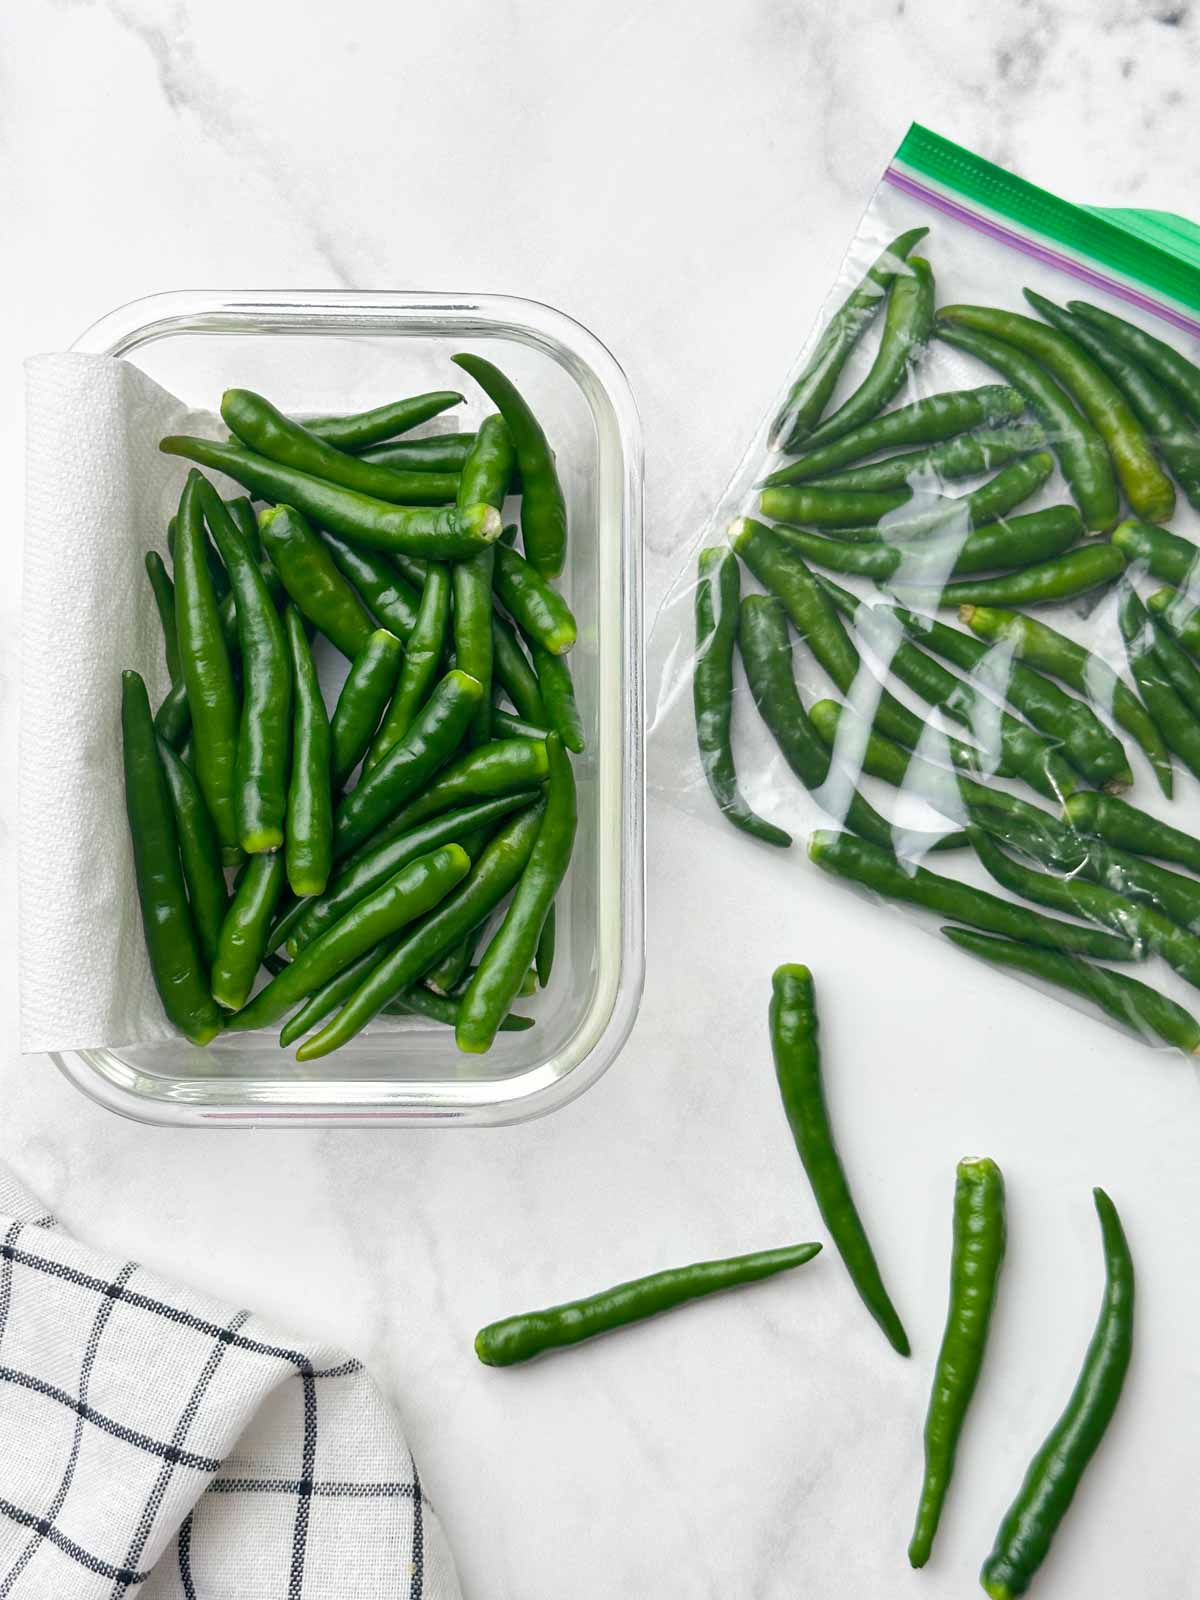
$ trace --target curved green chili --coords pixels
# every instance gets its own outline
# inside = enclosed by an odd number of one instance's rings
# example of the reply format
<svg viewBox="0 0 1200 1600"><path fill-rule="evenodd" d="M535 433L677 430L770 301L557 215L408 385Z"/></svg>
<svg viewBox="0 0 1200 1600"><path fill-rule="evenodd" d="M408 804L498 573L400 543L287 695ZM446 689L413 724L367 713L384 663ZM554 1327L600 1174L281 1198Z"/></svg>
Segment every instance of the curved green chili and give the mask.
<svg viewBox="0 0 1200 1600"><path fill-rule="evenodd" d="M1124 800L1083 790L1069 798L1064 807L1066 821L1079 832L1095 836L1126 850L1181 864L1200 874L1200 839L1147 814Z"/></svg>
<svg viewBox="0 0 1200 1600"><path fill-rule="evenodd" d="M415 624L420 595L398 572L388 557L378 552L359 548L325 531L321 537L328 547L337 570L364 603L377 624L391 632L402 641L407 640Z"/></svg>
<svg viewBox="0 0 1200 1600"><path fill-rule="evenodd" d="M333 788L341 790L369 746L392 694L404 657L403 645L390 631L379 629L372 633L351 666L340 692L331 722L331 755Z"/></svg>
<svg viewBox="0 0 1200 1600"><path fill-rule="evenodd" d="M535 642L531 646L531 654L550 728L558 733L567 749L577 754L585 749L585 741L582 721L577 705L573 680L566 660L561 656L552 655Z"/></svg>
<svg viewBox="0 0 1200 1600"><path fill-rule="evenodd" d="M411 472L461 473L475 438L475 433L442 433L441 434L380 444L357 452L360 460Z"/></svg>
<svg viewBox="0 0 1200 1600"><path fill-rule="evenodd" d="M531 563L507 545L496 544L494 579L497 597L526 637L554 655L566 654L573 646L578 634L575 619L564 599Z"/></svg>
<svg viewBox="0 0 1200 1600"><path fill-rule="evenodd" d="M477 1054L489 1050L501 1020L507 1014L535 957L542 928L570 863L577 825L577 797L570 761L559 737L551 732L545 741L549 767L547 796L538 833L524 871L500 927L486 949L462 1001L455 1037L460 1050Z"/></svg>
<svg viewBox="0 0 1200 1600"><path fill-rule="evenodd" d="M168 1019L195 1044L206 1045L221 1029L221 1018L210 994L181 866L174 808L162 764L144 682L136 672L127 671L122 674L121 716L125 797L140 906L150 970Z"/></svg>
<svg viewBox="0 0 1200 1600"><path fill-rule="evenodd" d="M535 955L535 967L538 986L544 989L549 984L554 964L557 942L557 912L556 903L552 903L542 928Z"/></svg>
<svg viewBox="0 0 1200 1600"><path fill-rule="evenodd" d="M894 1349L903 1356L911 1354L908 1338L883 1283L877 1262L854 1202L834 1138L822 1079L814 987L808 967L784 964L773 973L769 1017L771 1044L778 1085L789 1126L820 1212L858 1294Z"/></svg>
<svg viewBox="0 0 1200 1600"><path fill-rule="evenodd" d="M444 655L449 628L452 586L450 569L442 563L431 563L427 570L416 622L409 637L395 692L366 758L365 771L370 772L388 751L404 739L418 712L427 700Z"/></svg>
<svg viewBox="0 0 1200 1600"><path fill-rule="evenodd" d="M331 871L333 819L330 724L299 610L290 604L284 614L294 682L294 712L291 774L287 800L285 853L287 878L292 891L298 895L321 894Z"/></svg>
<svg viewBox="0 0 1200 1600"><path fill-rule="evenodd" d="M1175 637L1166 617L1151 615L1155 658L1164 675L1193 717L1200 717L1200 669Z"/></svg>
<svg viewBox="0 0 1200 1600"><path fill-rule="evenodd" d="M1112 532L1112 544L1123 552L1129 562L1142 562L1151 575L1182 589L1186 589L1200 583L1200 549L1190 540L1167 530L1142 522L1127 519Z"/></svg>
<svg viewBox="0 0 1200 1600"><path fill-rule="evenodd" d="M1132 584L1125 582L1118 608L1118 619L1131 672L1144 702L1172 752L1179 757L1194 775L1200 776L1200 724L1176 691L1162 664L1153 623Z"/></svg>
<svg viewBox="0 0 1200 1600"><path fill-rule="evenodd" d="M924 1567L931 1552L954 1467L958 1443L982 1365L1006 1245L1005 1184L999 1167L987 1157L961 1160L957 1165L954 1197L949 1301L947 1319L938 1355L924 1430L925 1468L913 1535L907 1548L911 1567Z"/></svg>
<svg viewBox="0 0 1200 1600"><path fill-rule="evenodd" d="M340 574L326 546L300 513L290 506L282 505L262 511L259 520L261 538L289 596L305 617L351 661L363 650L372 631L372 620L357 593Z"/></svg>
<svg viewBox="0 0 1200 1600"><path fill-rule="evenodd" d="M567 530L566 504L553 453L540 423L513 383L494 364L475 354L457 354L451 359L476 380L492 400L506 423L514 445L521 476L521 532L526 558L545 579L559 576L565 563Z"/></svg>
<svg viewBox="0 0 1200 1600"><path fill-rule="evenodd" d="M212 544L205 530L203 540L203 552L217 601L223 603L229 594L229 579L219 556ZM178 517L172 517L168 523L167 534L168 555L173 566L175 561L176 542L178 530Z"/></svg>
<svg viewBox="0 0 1200 1600"><path fill-rule="evenodd" d="M270 852L249 857L236 887L222 926L211 972L212 995L226 1010L237 1011L245 1004L267 950L270 929L285 882L285 864L282 852Z"/></svg>
<svg viewBox="0 0 1200 1600"><path fill-rule="evenodd" d="M1080 531L1080 517L1073 507L1061 506L983 525L961 536L926 537L909 542L893 542L889 532L886 538L853 544L785 524L774 528L778 538L816 564L838 572L867 577L881 583L893 580L902 584L938 581L951 574L973 573L1021 567L1059 555L1075 543Z"/></svg>
<svg viewBox="0 0 1200 1600"><path fill-rule="evenodd" d="M542 698L540 684L512 624L497 612L493 612L492 623L493 641L493 672L495 682L502 688L520 717L538 727L548 728L549 716Z"/></svg>
<svg viewBox="0 0 1200 1600"><path fill-rule="evenodd" d="M1007 606L1057 603L1112 584L1124 571L1126 562L1122 551L1111 543L1094 543L1018 571L991 578L951 582L921 598L944 608L970 604Z"/></svg>
<svg viewBox="0 0 1200 1600"><path fill-rule="evenodd" d="M204 961L210 966L215 957L221 928L229 904L219 843L201 791L192 772L166 742L159 739L159 755L172 802L180 855L190 911Z"/></svg>
<svg viewBox="0 0 1200 1600"><path fill-rule="evenodd" d="M456 664L479 681L484 691L470 733L471 744L486 744L491 732L493 656L493 610L494 550L490 548L469 560L455 564L453 572L453 635ZM517 460L512 437L502 416L497 414L484 418L463 468L459 491L459 505L483 503L502 510Z"/></svg>
<svg viewBox="0 0 1200 1600"><path fill-rule="evenodd" d="M456 391L435 391L406 398L358 413L305 419L304 427L327 443L344 450L359 451L404 433L450 408L463 402L464 396Z"/></svg>
<svg viewBox="0 0 1200 1600"><path fill-rule="evenodd" d="M771 428L770 448L794 452L816 427L834 391L839 376L853 348L886 299L887 294L912 249L930 231L923 227L906 231L890 243L827 323L808 362L790 389L786 399Z"/></svg>
<svg viewBox="0 0 1200 1600"><path fill-rule="evenodd" d="M895 455L868 464L848 467L840 472L808 478L802 481L811 489L872 492L923 487L932 480L947 481L988 473L1046 446L1046 436L1039 423L1015 424L997 429L979 429L943 440L920 450Z"/></svg>
<svg viewBox="0 0 1200 1600"><path fill-rule="evenodd" d="M384 1013L390 1015L417 1015L451 1028L456 1027L461 1008L459 998L438 994L418 985L411 986L382 1008ZM536 1025L534 1018L510 1012L501 1022L499 1032L527 1031Z"/></svg>
<svg viewBox="0 0 1200 1600"><path fill-rule="evenodd" d="M1002 373L1023 395L1046 431L1064 477L1090 531L1105 531L1115 525L1120 513L1120 499L1112 462L1102 437L1039 363L1009 342L958 324L943 321L940 312L933 331L945 342Z"/></svg>
<svg viewBox="0 0 1200 1600"><path fill-rule="evenodd" d="M1069 301L1068 310L1104 335L1117 348L1126 352L1176 393L1193 417L1200 420L1200 368L1183 356L1170 345L1153 337L1142 329L1100 308L1081 301Z"/></svg>
<svg viewBox="0 0 1200 1600"><path fill-rule="evenodd" d="M981 1584L992 1600L1014 1600L1026 1592L1045 1556L1119 1402L1132 1352L1136 1276L1127 1241L1117 1210L1103 1189L1095 1188L1092 1193L1100 1223L1105 1262L1105 1289L1098 1320L1078 1379L1067 1406L1032 1461L1017 1496L1003 1520L992 1551L981 1570Z"/></svg>
<svg viewBox="0 0 1200 1600"><path fill-rule="evenodd" d="M499 515L490 507L475 506L464 512L445 507L398 506L287 467L239 447L196 438L167 437L159 445L164 453L182 456L231 477L258 497L293 507L335 533L367 546L432 559L459 559L473 554L498 536L501 526Z"/></svg>
<svg viewBox="0 0 1200 1600"><path fill-rule="evenodd" d="M145 555L145 567L152 590L162 629L165 661L172 686L180 681L181 676L175 607L174 584L158 551L150 550Z"/></svg>

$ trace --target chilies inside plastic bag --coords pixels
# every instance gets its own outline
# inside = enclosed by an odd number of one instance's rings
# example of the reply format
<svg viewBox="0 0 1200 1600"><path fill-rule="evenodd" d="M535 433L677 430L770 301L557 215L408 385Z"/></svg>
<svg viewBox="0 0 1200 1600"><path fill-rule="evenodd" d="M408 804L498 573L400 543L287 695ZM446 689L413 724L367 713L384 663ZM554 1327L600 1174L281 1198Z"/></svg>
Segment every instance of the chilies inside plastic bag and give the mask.
<svg viewBox="0 0 1200 1600"><path fill-rule="evenodd" d="M744 837L744 848L777 850L913 915L972 955L1033 980L1163 1048L1200 1051L1200 642L1200 228L1160 213L1108 213L1072 206L914 125L874 194L815 328L658 614L651 637L651 791Z"/></svg>

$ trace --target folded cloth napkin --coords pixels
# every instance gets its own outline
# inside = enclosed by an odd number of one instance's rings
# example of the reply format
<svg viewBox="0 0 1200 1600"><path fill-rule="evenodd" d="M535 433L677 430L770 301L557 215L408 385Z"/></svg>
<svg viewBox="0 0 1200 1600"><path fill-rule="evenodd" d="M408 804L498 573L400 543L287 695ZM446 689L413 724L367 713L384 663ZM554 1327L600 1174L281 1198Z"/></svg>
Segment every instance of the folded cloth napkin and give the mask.
<svg viewBox="0 0 1200 1600"><path fill-rule="evenodd" d="M249 1311L237 1311L125 1261L80 1246L0 1166L0 1598L11 1600L287 1600L461 1600L452 1558L395 1418L361 1364L331 1347L281 1337Z"/></svg>

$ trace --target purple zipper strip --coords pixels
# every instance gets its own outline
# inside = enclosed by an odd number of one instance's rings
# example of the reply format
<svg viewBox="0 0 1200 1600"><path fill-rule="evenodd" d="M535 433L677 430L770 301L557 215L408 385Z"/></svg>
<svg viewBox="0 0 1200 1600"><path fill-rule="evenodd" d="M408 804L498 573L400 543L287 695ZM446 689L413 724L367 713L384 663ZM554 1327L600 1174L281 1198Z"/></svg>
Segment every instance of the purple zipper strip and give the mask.
<svg viewBox="0 0 1200 1600"><path fill-rule="evenodd" d="M889 167L884 175L884 181L972 228L1018 251L1049 265L1172 324L1196 338L1200 338L1200 322L1076 261L1070 257L1034 242L1026 236L1002 226L911 178L894 167Z"/></svg>

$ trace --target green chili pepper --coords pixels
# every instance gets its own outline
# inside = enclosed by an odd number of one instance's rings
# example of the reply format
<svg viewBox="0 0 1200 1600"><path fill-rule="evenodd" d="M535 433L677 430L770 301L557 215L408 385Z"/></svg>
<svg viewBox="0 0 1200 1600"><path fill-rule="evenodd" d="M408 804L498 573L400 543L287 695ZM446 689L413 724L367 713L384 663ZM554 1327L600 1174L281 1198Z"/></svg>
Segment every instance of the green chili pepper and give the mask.
<svg viewBox="0 0 1200 1600"><path fill-rule="evenodd" d="M415 624L420 595L399 574L389 558L375 551L360 549L326 532L322 536L338 571L363 602L377 623L403 641L407 640Z"/></svg>
<svg viewBox="0 0 1200 1600"><path fill-rule="evenodd" d="M197 490L206 521L230 578L236 609L243 692L235 771L235 804L240 846L248 855L282 846L291 752L291 669L287 639L273 600L260 573L259 566L220 497L206 481Z"/></svg>
<svg viewBox="0 0 1200 1600"><path fill-rule="evenodd" d="M517 815L491 840L467 879L442 905L402 939L365 978L330 1022L317 1034L307 1039L297 1052L298 1060L316 1059L340 1047L362 1030L387 1003L417 980L441 954L482 923L517 884L529 860L542 823L542 804Z"/></svg>
<svg viewBox="0 0 1200 1600"><path fill-rule="evenodd" d="M493 613L493 671L495 680L509 698L520 717L541 728L548 728L549 719L537 677L524 652L513 626L497 613Z"/></svg>
<svg viewBox="0 0 1200 1600"><path fill-rule="evenodd" d="M1038 423L1025 423L992 430L982 428L946 439L927 447L863 465L849 467L839 472L805 479L806 487L831 491L874 492L919 487L931 481L948 481L991 472L1045 446L1045 432Z"/></svg>
<svg viewBox="0 0 1200 1600"><path fill-rule="evenodd" d="M528 738L543 739L549 730L526 721L507 710L493 697L492 738L500 740L516 738Z"/></svg>
<svg viewBox="0 0 1200 1600"><path fill-rule="evenodd" d="M586 748L582 722L576 701L574 685L568 665L563 656L554 656L535 642L530 646L541 695L551 729L558 733L567 749L575 753L580 753Z"/></svg>
<svg viewBox="0 0 1200 1600"><path fill-rule="evenodd" d="M587 1297L531 1313L516 1315L485 1326L476 1335L474 1346L480 1362L497 1368L512 1365L648 1318L707 1295L757 1281L804 1264L821 1251L820 1243L806 1243L657 1272Z"/></svg>
<svg viewBox="0 0 1200 1600"><path fill-rule="evenodd" d="M816 428L837 384L837 380L851 352L881 306L913 247L928 234L928 228L918 228L899 235L883 252L832 317L820 337L810 359L792 387L771 429L771 448L793 452Z"/></svg>
<svg viewBox="0 0 1200 1600"><path fill-rule="evenodd" d="M1047 561L996 577L953 582L929 593L928 601L944 608L970 604L1006 606L1057 603L1109 585L1119 578L1125 567L1125 557L1120 549L1109 543L1095 543L1068 552Z"/></svg>
<svg viewBox="0 0 1200 1600"><path fill-rule="evenodd" d="M305 419L305 427L327 443L344 450L359 451L406 432L450 408L463 402L465 396L453 391L436 391L407 398L354 414Z"/></svg>
<svg viewBox="0 0 1200 1600"><path fill-rule="evenodd" d="M233 1029L249 1030L270 1025L354 961L373 950L405 926L433 910L467 874L471 861L460 845L449 844L409 862L381 886L359 901L336 922L305 946L304 950L229 1023Z"/></svg>
<svg viewBox="0 0 1200 1600"><path fill-rule="evenodd" d="M1200 670L1175 637L1164 617L1152 616L1152 626L1155 658L1164 675L1193 717L1200 716Z"/></svg>
<svg viewBox="0 0 1200 1600"><path fill-rule="evenodd" d="M160 757L145 685L139 674L128 670L122 674L122 728L125 795L140 906L150 969L168 1019L195 1044L205 1045L221 1030L221 1019L210 995L181 867L174 808Z"/></svg>
<svg viewBox="0 0 1200 1600"><path fill-rule="evenodd" d="M436 679L445 649L449 626L451 599L451 575L448 566L434 562L428 569L415 624L410 635L395 692L366 758L365 771L370 772L393 747L404 739L418 712L425 703Z"/></svg>
<svg viewBox="0 0 1200 1600"><path fill-rule="evenodd" d="M565 654L574 646L577 632L575 620L565 601L533 565L505 544L495 546L495 594L526 637L554 655Z"/></svg>
<svg viewBox="0 0 1200 1600"><path fill-rule="evenodd" d="M218 604L204 556L205 537L200 492L204 480L198 472L189 473L180 507L175 566L175 592L179 651L195 754L195 771L227 859L237 860L239 838L235 800L239 704L229 654L222 631Z"/></svg>
<svg viewBox="0 0 1200 1600"><path fill-rule="evenodd" d="M467 730L481 694L479 682L454 668L439 682L405 734L340 802L333 823L333 852L339 860L394 816L401 806L431 779L452 758Z"/></svg>
<svg viewBox="0 0 1200 1600"><path fill-rule="evenodd" d="M218 839L198 784L191 771L170 746L160 739L159 756L171 798L181 861L191 915L204 961L210 965L215 958L221 927L229 905Z"/></svg>
<svg viewBox="0 0 1200 1600"><path fill-rule="evenodd" d="M1090 531L1106 531L1116 523L1120 510L1120 500L1114 469L1103 438L1040 364L1007 340L995 338L978 330L944 320L939 312L934 331L945 342L1002 373L1023 395L1046 431L1064 477Z"/></svg>
<svg viewBox="0 0 1200 1600"><path fill-rule="evenodd" d="M151 586L163 633L164 651L168 675L173 686L181 680L181 671L178 648L174 585L159 552L151 550L145 555L145 567Z"/></svg>
<svg viewBox="0 0 1200 1600"><path fill-rule="evenodd" d="M501 1019L507 1014L535 957L542 928L567 870L573 848L577 822L576 791L570 761L559 737L551 732L546 739L549 774L546 802L539 830L524 871L500 927L485 951L472 982L464 995L455 1036L459 1050L480 1054L490 1048Z"/></svg>
<svg viewBox="0 0 1200 1600"><path fill-rule="evenodd" d="M333 1012L341 1007L358 989L368 975L381 965L397 942L397 939L390 939L363 955L311 994L293 1015L283 1024L279 1034L280 1047L285 1048L309 1031Z"/></svg>
<svg viewBox="0 0 1200 1600"><path fill-rule="evenodd" d="M382 1009L385 1014L416 1014L454 1029L460 1014L461 1004L457 998L434 993L418 985L407 989ZM511 1013L501 1021L499 1032L527 1031L536 1025L534 1019L519 1014Z"/></svg>
<svg viewBox="0 0 1200 1600"><path fill-rule="evenodd" d="M808 967L784 964L774 971L769 1015L770 1035L777 1080L789 1126L819 1209L858 1294L895 1350L904 1357L910 1354L909 1340L884 1286L875 1257L855 1205L833 1135L822 1079L814 987Z"/></svg>
<svg viewBox="0 0 1200 1600"><path fill-rule="evenodd" d="M463 506L480 503L492 506L498 511L502 509L517 463L516 449L511 431L504 417L499 414L491 414L482 422L464 462L459 492L459 504Z"/></svg>
<svg viewBox="0 0 1200 1600"><path fill-rule="evenodd" d="M218 554L205 531L203 535L203 550L214 592L218 602L223 602L229 594L229 583L228 576ZM178 517L173 517L168 524L167 534L168 554L172 563L175 563L176 542L178 529Z"/></svg>
<svg viewBox="0 0 1200 1600"><path fill-rule="evenodd" d="M294 508L333 532L371 548L404 552L429 559L455 559L472 555L500 534L500 517L492 508L475 506L464 512L444 507L419 507L395 505L279 464L236 446L196 438L170 437L160 441L161 451L193 460L240 482L257 496Z"/></svg>
<svg viewBox="0 0 1200 1600"><path fill-rule="evenodd" d="M287 592L302 614L351 661L361 652L372 631L372 621L357 594L338 571L327 547L300 513L290 506L279 506L260 513L259 526L263 542Z"/></svg>
<svg viewBox="0 0 1200 1600"><path fill-rule="evenodd" d="M957 305L939 309L939 320L953 327L965 327L989 337L1000 338L1042 364L1073 399L1104 442L1125 495L1136 513L1152 521L1167 520L1175 510L1174 488L1158 464L1146 434L1125 397L1106 372L1070 336L1019 313L974 305Z"/></svg>
<svg viewBox="0 0 1200 1600"><path fill-rule="evenodd" d="M1094 835L1126 850L1181 864L1200 874L1200 840L1142 811L1123 800L1082 790L1065 803L1066 820L1079 832Z"/></svg>
<svg viewBox="0 0 1200 1600"><path fill-rule="evenodd" d="M296 895L322 894L330 874L332 857L333 815L330 726L315 667L298 608L290 605L284 613L292 664L295 701L291 775L287 801L285 854L288 884Z"/></svg>
<svg viewBox="0 0 1200 1600"><path fill-rule="evenodd" d="M247 496L236 496L224 501L227 512L241 533L257 562L261 559L262 553L258 532L257 519L252 502Z"/></svg>
<svg viewBox="0 0 1200 1600"><path fill-rule="evenodd" d="M1104 1190L1095 1188L1093 1196L1100 1223L1105 1261L1105 1289L1098 1320L1078 1380L1064 1411L1030 1465L1017 1496L1001 1524L993 1550L982 1567L981 1584L992 1600L1013 1600L1027 1591L1072 1501L1082 1477L1105 1432L1120 1398L1132 1351L1136 1275L1127 1241L1117 1210Z"/></svg>
<svg viewBox="0 0 1200 1600"><path fill-rule="evenodd" d="M471 744L486 744L491 734L493 655L493 608L494 550L490 548L469 560L455 564L453 572L453 639L457 666L481 682L483 693L470 733ZM511 434L503 418L497 414L484 418L464 467L459 492L459 506L481 503L502 509L517 460Z"/></svg>
<svg viewBox="0 0 1200 1600"><path fill-rule="evenodd" d="M693 678L693 701L701 766L709 787L721 811L734 826L768 844L786 848L791 842L790 834L761 818L748 807L738 787L731 743L733 692L733 660L738 628L740 586L737 560L726 546L701 551L695 600L696 638Z"/></svg>
<svg viewBox="0 0 1200 1600"><path fill-rule="evenodd" d="M1115 346L1132 357L1169 387L1181 400L1193 417L1200 419L1200 369L1168 344L1155 338L1140 328L1100 308L1081 301L1069 301L1068 310L1087 324L1095 328Z"/></svg>
<svg viewBox="0 0 1200 1600"><path fill-rule="evenodd" d="M341 790L366 752L390 698L404 659L404 650L399 640L387 630L381 629L372 633L351 667L340 692L331 723L331 755L334 789Z"/></svg>
<svg viewBox="0 0 1200 1600"><path fill-rule="evenodd" d="M545 988L549 984L555 959L557 939L557 917L556 904L552 903L542 928L537 947L535 959L535 965L538 987Z"/></svg>
<svg viewBox="0 0 1200 1600"><path fill-rule="evenodd" d="M476 437L474 433L446 433L382 444L357 452L359 460L410 472L460 473Z"/></svg>
<svg viewBox="0 0 1200 1600"><path fill-rule="evenodd" d="M884 449L910 444L926 444L951 439L981 425L994 425L1019 416L1025 408L1025 398L1014 389L1001 385L986 385L970 390L931 395L875 418L829 444L806 452L798 459L770 474L763 482L764 488L815 479Z"/></svg>
<svg viewBox="0 0 1200 1600"><path fill-rule="evenodd" d="M1003 938L992 937L955 927L943 927L940 932L955 944L991 964L1003 966L1064 989L1094 1004L1145 1041L1155 1037L1189 1055L1200 1053L1200 1024L1183 1008L1145 983L1080 959Z"/></svg>
<svg viewBox="0 0 1200 1600"><path fill-rule="evenodd" d="M1118 609L1118 619L1131 672L1149 711L1169 747L1195 775L1200 776L1200 724L1176 691L1156 649L1156 637L1153 624L1133 586L1125 581Z"/></svg>
<svg viewBox="0 0 1200 1600"><path fill-rule="evenodd" d="M423 979L424 987L442 996L449 997L471 967L481 930L477 928L463 940L444 953L426 972Z"/></svg>
<svg viewBox="0 0 1200 1600"><path fill-rule="evenodd" d="M982 1365L1006 1244L1005 1192L1002 1171L988 1158L962 1159L956 1168L948 1315L938 1355L924 1431L925 1469L914 1530L907 1552L913 1568L924 1567L931 1552L954 1467L958 1443Z"/></svg>
<svg viewBox="0 0 1200 1600"><path fill-rule="evenodd" d="M1101 707L1141 745L1151 763L1161 788L1169 798L1173 792L1172 759L1155 723L1135 695L1103 659L1041 621L1009 610L964 605L960 609L960 619L983 639L1007 644L1016 656L1042 671L1053 674Z"/></svg>
<svg viewBox="0 0 1200 1600"><path fill-rule="evenodd" d="M826 873L860 884L879 896L924 907L974 928L1005 935L1044 948L1093 956L1097 959L1118 961L1134 959L1137 953L1129 941L1100 930L1059 922L966 884L939 876L907 862L900 862L887 850L846 833L818 831L809 838L809 856Z"/></svg>
<svg viewBox="0 0 1200 1600"><path fill-rule="evenodd" d="M250 856L235 889L222 926L211 973L212 995L228 1011L238 1011L246 1002L266 952L270 929L285 882L285 863L282 851Z"/></svg>
<svg viewBox="0 0 1200 1600"><path fill-rule="evenodd" d="M1121 523L1112 533L1112 542L1130 562L1141 561L1153 576L1185 589L1196 585L1200 577L1200 549L1189 539L1143 522L1129 520Z"/></svg>
<svg viewBox="0 0 1200 1600"><path fill-rule="evenodd" d="M553 578L561 573L565 561L567 528L566 505L552 450L537 419L513 383L491 363L478 355L458 354L451 359L474 378L486 392L505 420L515 448L522 484L521 524L522 541L527 559L544 578Z"/></svg>

